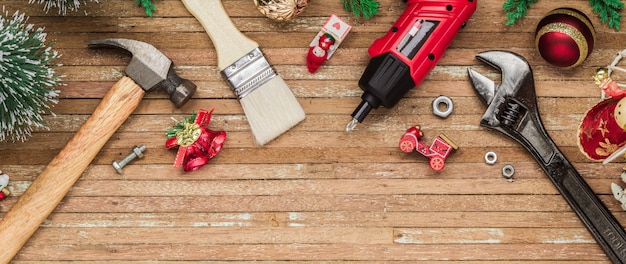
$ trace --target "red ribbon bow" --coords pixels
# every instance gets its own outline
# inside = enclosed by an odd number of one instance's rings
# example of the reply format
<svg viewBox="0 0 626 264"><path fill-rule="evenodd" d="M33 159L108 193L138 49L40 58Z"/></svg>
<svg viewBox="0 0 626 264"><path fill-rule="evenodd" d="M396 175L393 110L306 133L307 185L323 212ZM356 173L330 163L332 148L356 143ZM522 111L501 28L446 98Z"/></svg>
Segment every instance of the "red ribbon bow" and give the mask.
<svg viewBox="0 0 626 264"><path fill-rule="evenodd" d="M175 136L167 140L165 146L168 149L179 147L173 167L182 167L187 172L197 170L206 164L209 160L220 152L226 139L226 131L211 131L208 127L213 109L211 111L201 110L197 113L194 123L184 122L181 129L177 131Z"/></svg>

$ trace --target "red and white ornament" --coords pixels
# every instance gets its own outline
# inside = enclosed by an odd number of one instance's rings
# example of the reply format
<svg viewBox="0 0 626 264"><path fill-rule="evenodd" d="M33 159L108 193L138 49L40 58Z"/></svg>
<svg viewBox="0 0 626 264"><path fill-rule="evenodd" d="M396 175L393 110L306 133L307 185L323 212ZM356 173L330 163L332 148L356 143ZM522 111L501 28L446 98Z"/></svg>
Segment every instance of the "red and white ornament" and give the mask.
<svg viewBox="0 0 626 264"><path fill-rule="evenodd" d="M587 157L592 160L604 160L620 148L626 144L626 132L624 128L626 125L626 99L618 97L613 97L602 101L590 109L585 115L582 120L578 130L578 142L579 150Z"/></svg>
<svg viewBox="0 0 626 264"><path fill-rule="evenodd" d="M566 68L572 68L579 65L592 53L596 38L594 27L586 15L578 10L570 8L558 8L549 12L541 19L536 28L535 35L535 44L541 56L549 63L556 66Z"/></svg>
<svg viewBox="0 0 626 264"><path fill-rule="evenodd" d="M306 58L306 62L309 73L315 73L325 61L329 60L345 37L351 28L350 24L345 23L342 19L337 16L332 14L315 37L310 43Z"/></svg>
<svg viewBox="0 0 626 264"><path fill-rule="evenodd" d="M4 200L10 193L10 192L7 187L8 187L9 180L9 176L0 170L0 200Z"/></svg>
<svg viewBox="0 0 626 264"><path fill-rule="evenodd" d="M611 78L611 72L617 71L626 72L624 68L617 66L620 61L626 54L626 50L622 50L617 55L611 64L606 67L599 68L593 76L594 81L602 89L602 101L597 104L587 112L583 118L579 129L578 144L582 153L592 160L598 160L603 159L603 164L606 164L626 153L626 89L626 85L619 83ZM605 99L606 94L609 98Z"/></svg>
<svg viewBox="0 0 626 264"><path fill-rule="evenodd" d="M307 55L307 59L306 59L308 71L311 73L315 73L320 66L327 60L330 48L335 42L334 38L329 34L323 34L319 39L317 46L311 46Z"/></svg>

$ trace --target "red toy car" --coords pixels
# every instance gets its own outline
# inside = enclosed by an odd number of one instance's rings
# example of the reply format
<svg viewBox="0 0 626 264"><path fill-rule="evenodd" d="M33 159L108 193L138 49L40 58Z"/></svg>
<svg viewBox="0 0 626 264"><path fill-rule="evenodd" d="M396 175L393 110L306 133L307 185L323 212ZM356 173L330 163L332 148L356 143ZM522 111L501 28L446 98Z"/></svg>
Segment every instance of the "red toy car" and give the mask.
<svg viewBox="0 0 626 264"><path fill-rule="evenodd" d="M402 151L410 154L414 149L429 159L429 166L436 171L441 171L444 167L445 160L450 153L459 147L442 133L436 138L430 146L419 139L424 136L419 126L415 126L407 129L405 134L400 138L399 146Z"/></svg>

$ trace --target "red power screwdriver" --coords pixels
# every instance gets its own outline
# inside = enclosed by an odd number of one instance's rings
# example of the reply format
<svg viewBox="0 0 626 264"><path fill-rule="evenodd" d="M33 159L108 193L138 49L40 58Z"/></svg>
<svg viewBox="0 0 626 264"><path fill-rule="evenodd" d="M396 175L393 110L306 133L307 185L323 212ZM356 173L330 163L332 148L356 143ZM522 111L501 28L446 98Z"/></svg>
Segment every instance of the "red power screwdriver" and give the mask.
<svg viewBox="0 0 626 264"><path fill-rule="evenodd" d="M367 115L373 108L377 108L381 105L387 108L391 108L412 88L419 84L436 65L458 32L465 24L476 10L477 0L407 0L407 7L399 18L392 26L385 36L374 41L368 50L371 59L359 81L359 86L364 91L361 103L352 114L353 120L346 126L346 131L352 131Z"/></svg>

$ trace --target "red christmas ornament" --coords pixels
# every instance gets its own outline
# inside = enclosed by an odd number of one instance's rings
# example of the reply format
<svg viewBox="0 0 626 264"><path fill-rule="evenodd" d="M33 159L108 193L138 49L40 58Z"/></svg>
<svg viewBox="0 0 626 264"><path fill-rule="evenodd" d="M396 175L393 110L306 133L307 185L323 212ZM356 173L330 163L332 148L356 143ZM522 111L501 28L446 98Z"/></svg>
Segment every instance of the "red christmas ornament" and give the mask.
<svg viewBox="0 0 626 264"><path fill-rule="evenodd" d="M165 144L165 148L169 149L178 147L177 155L174 163L174 167L183 167L184 171L193 171L198 169L205 165L209 160L220 152L226 139L226 131L215 131L208 129L208 127L213 109L209 112L205 110L200 110L193 121L187 119L183 122L176 125L172 130L168 131L168 139Z"/></svg>
<svg viewBox="0 0 626 264"><path fill-rule="evenodd" d="M578 145L581 152L591 160L604 160L617 150L626 144L626 97L613 97L608 99L604 100L597 104L587 112L583 118L578 131Z"/></svg>
<svg viewBox="0 0 626 264"><path fill-rule="evenodd" d="M581 64L591 53L593 49L595 41L595 31L593 25L585 14L575 9L569 8L558 8L547 13L537 26L535 33L535 41L536 47L543 58L551 64L559 67L572 68Z"/></svg>

